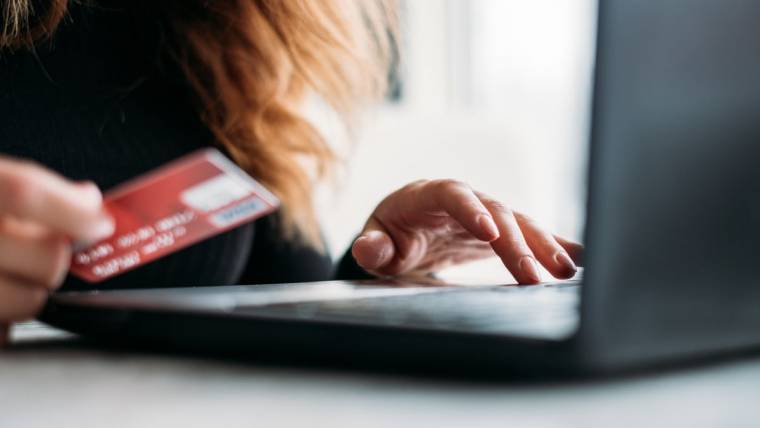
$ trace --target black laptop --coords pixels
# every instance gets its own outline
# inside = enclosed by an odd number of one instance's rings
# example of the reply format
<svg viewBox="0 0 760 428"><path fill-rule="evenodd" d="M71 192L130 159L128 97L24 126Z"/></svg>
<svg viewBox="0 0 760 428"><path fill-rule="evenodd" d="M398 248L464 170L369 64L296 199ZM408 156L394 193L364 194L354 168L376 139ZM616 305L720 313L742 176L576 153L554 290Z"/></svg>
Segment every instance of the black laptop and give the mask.
<svg viewBox="0 0 760 428"><path fill-rule="evenodd" d="M327 360L346 365L370 363L424 368L598 372L705 357L760 348L760 67L760 2L749 0L642 0L607 0L600 3L592 125L586 239L586 269L581 283L463 286L425 281L377 281L71 292L53 294L41 318L47 323L95 338L171 349L249 356L277 354Z"/></svg>

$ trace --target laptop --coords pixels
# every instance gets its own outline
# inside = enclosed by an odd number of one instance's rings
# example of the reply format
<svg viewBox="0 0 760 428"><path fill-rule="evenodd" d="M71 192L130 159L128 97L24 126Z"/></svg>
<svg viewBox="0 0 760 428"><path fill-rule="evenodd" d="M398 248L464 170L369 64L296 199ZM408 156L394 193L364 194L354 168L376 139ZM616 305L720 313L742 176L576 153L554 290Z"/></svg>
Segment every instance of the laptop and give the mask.
<svg viewBox="0 0 760 428"><path fill-rule="evenodd" d="M175 350L242 356L276 355L333 361L337 364L405 365L422 369L599 373L760 349L760 50L760 3L749 0L693 0L689 2L608 0L599 5L596 66L591 126L585 269L582 281L531 286L499 285L466 286L426 280L390 280L76 292L53 293L40 319L47 323L94 338Z"/></svg>

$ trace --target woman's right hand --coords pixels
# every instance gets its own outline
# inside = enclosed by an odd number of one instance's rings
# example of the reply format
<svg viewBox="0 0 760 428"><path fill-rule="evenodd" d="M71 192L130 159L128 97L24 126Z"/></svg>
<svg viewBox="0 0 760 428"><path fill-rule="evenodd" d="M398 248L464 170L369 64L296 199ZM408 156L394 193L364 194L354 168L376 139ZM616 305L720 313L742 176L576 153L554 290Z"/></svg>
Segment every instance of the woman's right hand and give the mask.
<svg viewBox="0 0 760 428"><path fill-rule="evenodd" d="M40 166L27 161L0 156L0 346L6 342L10 323L32 318L40 311L45 302L48 293L61 285L69 268L73 243L96 241L111 235L114 229L113 220L104 210L101 193L95 184L88 182L72 182Z"/></svg>

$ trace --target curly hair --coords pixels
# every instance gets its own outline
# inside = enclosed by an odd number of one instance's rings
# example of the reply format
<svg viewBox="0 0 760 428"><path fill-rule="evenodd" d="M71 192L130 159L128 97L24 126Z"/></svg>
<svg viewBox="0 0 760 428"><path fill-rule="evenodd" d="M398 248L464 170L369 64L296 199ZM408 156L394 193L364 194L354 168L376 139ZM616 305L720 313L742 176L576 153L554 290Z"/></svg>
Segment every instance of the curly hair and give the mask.
<svg viewBox="0 0 760 428"><path fill-rule="evenodd" d="M380 98L385 91L389 65L394 53L397 5L394 0L163 0L150 4L167 24L169 57L176 61L194 94L200 119L207 125L218 144L226 148L236 162L273 191L283 201L282 226L285 236L320 248L322 244L314 210L312 197L314 184L330 172L338 158L322 136L303 114L302 103L307 95L315 94L331 105L349 125L356 108ZM66 14L69 0L0 0L2 16L0 23L0 49L28 48L40 40L51 37Z"/></svg>

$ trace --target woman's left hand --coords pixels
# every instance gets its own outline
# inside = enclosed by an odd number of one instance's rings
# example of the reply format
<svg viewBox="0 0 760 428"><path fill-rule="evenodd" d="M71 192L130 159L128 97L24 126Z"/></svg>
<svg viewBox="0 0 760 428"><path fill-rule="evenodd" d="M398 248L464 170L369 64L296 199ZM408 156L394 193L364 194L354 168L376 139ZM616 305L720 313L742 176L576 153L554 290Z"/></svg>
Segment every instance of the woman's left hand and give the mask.
<svg viewBox="0 0 760 428"><path fill-rule="evenodd" d="M583 250L581 245L556 236L542 229L532 219L481 193L473 190L466 184L453 180L425 180L412 183L391 194L379 204L367 222L361 234L353 243L352 253L359 265L369 272L381 276L421 275L428 274L449 266L497 255L520 284L534 284L541 281L537 262L541 263L554 277L564 279L572 277L580 264Z"/></svg>

